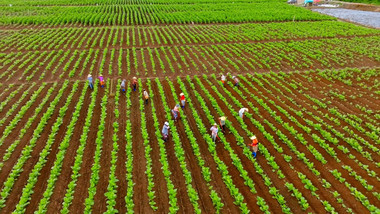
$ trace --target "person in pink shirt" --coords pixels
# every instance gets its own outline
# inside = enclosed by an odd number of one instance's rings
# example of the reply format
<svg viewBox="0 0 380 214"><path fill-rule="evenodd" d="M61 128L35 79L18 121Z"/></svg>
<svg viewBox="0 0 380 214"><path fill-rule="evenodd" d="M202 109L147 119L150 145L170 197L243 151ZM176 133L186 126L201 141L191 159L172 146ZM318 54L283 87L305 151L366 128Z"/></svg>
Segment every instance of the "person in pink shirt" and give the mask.
<svg viewBox="0 0 380 214"><path fill-rule="evenodd" d="M101 75L98 77L100 81L100 86L103 88L105 86L104 79L102 75Z"/></svg>
<svg viewBox="0 0 380 214"><path fill-rule="evenodd" d="M179 120L180 114L179 110L180 106L178 103L172 110L172 113L175 121L177 121L178 118Z"/></svg>

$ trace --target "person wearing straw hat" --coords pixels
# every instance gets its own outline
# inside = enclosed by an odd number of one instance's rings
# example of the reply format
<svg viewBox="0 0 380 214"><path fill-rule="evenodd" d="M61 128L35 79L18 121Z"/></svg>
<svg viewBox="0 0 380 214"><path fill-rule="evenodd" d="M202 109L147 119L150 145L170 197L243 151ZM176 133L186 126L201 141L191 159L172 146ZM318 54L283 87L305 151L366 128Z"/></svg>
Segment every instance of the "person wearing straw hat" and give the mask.
<svg viewBox="0 0 380 214"><path fill-rule="evenodd" d="M101 75L98 77L100 82L100 86L103 88L105 86L104 79L102 75Z"/></svg>
<svg viewBox="0 0 380 214"><path fill-rule="evenodd" d="M221 81L223 86L225 86L226 78L227 77L223 74L221 74Z"/></svg>
<svg viewBox="0 0 380 214"><path fill-rule="evenodd" d="M210 129L210 130L212 133L211 132L213 142L215 142L217 137L218 131L217 125L215 122L214 124Z"/></svg>
<svg viewBox="0 0 380 214"><path fill-rule="evenodd" d="M250 147L252 151L252 155L253 155L255 159L257 154L258 148L258 141L255 135L254 135L251 137L250 138L252 141L251 145L250 143L249 146Z"/></svg>
<svg viewBox="0 0 380 214"><path fill-rule="evenodd" d="M162 127L163 140L166 142L168 140L169 132L170 126L169 128L169 123L167 122L165 122L163 128Z"/></svg>
<svg viewBox="0 0 380 214"><path fill-rule="evenodd" d="M88 74L88 78L87 78L90 89L93 89L93 79L91 74Z"/></svg>
<svg viewBox="0 0 380 214"><path fill-rule="evenodd" d="M235 83L234 82L234 86L240 87L239 86L239 79L235 76L232 77Z"/></svg>
<svg viewBox="0 0 380 214"><path fill-rule="evenodd" d="M248 112L249 111L248 108L241 108L239 111L239 115L243 120L245 112Z"/></svg>
<svg viewBox="0 0 380 214"><path fill-rule="evenodd" d="M133 90L136 91L137 87L137 78L135 77L133 77L132 82Z"/></svg>
<svg viewBox="0 0 380 214"><path fill-rule="evenodd" d="M121 91L124 92L126 91L125 87L126 85L126 81L127 80L123 79L120 86Z"/></svg>
<svg viewBox="0 0 380 214"><path fill-rule="evenodd" d="M186 101L185 98L184 93L180 93L180 95L181 107L184 108L185 106Z"/></svg>
<svg viewBox="0 0 380 214"><path fill-rule="evenodd" d="M219 123L221 127L221 129L223 132L224 134L226 130L225 124L226 122L226 117L224 116L220 117L219 118Z"/></svg>
<svg viewBox="0 0 380 214"><path fill-rule="evenodd" d="M145 99L145 104L148 104L149 95L147 91L144 89L143 91L143 95Z"/></svg>
<svg viewBox="0 0 380 214"><path fill-rule="evenodd" d="M180 106L178 103L172 110L171 113L172 111L173 116L175 121L177 121L178 117L179 119L180 114L179 110Z"/></svg>

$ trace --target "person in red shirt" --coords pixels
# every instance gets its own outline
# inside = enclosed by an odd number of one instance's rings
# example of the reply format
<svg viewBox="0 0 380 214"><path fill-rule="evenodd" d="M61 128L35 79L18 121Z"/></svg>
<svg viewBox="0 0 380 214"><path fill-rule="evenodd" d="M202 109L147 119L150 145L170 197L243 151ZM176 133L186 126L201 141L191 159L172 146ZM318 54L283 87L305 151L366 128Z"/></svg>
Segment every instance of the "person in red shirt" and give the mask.
<svg viewBox="0 0 380 214"><path fill-rule="evenodd" d="M252 151L252 155L253 155L255 159L257 154L258 148L258 141L255 135L249 138L253 141L252 142L250 145L249 143L249 147L250 147Z"/></svg>
<svg viewBox="0 0 380 214"><path fill-rule="evenodd" d="M180 95L181 107L184 108L185 106L186 101L185 98L184 93L180 93Z"/></svg>

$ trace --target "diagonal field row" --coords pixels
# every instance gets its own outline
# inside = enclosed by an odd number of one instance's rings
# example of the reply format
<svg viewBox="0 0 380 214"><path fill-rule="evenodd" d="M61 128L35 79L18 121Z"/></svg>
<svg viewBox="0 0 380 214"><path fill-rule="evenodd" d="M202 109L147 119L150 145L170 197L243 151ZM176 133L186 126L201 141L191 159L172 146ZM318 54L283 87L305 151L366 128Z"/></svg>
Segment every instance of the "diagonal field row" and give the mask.
<svg viewBox="0 0 380 214"><path fill-rule="evenodd" d="M50 213L59 210L64 213L89 211L110 212L117 211L124 212L133 210L138 213L163 212L191 213L196 212L212 213L218 211L225 213L268 211L274 213L318 212L322 209L328 212L374 212L380 204L378 172L379 165L379 111L376 104L379 100L378 85L371 85L379 74L378 69L354 69L277 73L239 75L240 87L234 87L230 78L224 88L216 75L139 80L138 91L133 91L128 85L126 93L120 91L120 80L108 79L105 88L96 87L92 92L84 82L79 81L23 86L34 92L27 92L19 86L0 86L5 89L1 96L13 95L10 99L2 101L1 117L7 116L0 128L2 135L0 147L1 165L1 197L0 204L1 212L8 213L13 211ZM227 133L219 133L220 140L213 144L208 129L223 115L227 117ZM171 108L178 103L180 91L185 93L187 104L179 121L172 120ZM251 134L256 134L260 142L258 158L254 159L246 146ZM161 139L161 127L168 120L172 128L168 143ZM250 108L243 120L238 115L237 111L243 107ZM150 95L147 105L143 99L142 89L147 89ZM3 102L19 103L14 110Z"/></svg>

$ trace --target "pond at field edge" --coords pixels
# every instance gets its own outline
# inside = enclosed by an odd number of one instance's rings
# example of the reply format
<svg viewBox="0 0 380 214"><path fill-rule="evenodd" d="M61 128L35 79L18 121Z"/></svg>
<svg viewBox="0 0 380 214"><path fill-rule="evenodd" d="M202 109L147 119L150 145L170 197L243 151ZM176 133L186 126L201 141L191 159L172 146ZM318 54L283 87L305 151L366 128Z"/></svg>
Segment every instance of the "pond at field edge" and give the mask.
<svg viewBox="0 0 380 214"><path fill-rule="evenodd" d="M314 11L332 16L342 19L348 20L352 22L358 23L364 25L373 27L378 28L380 28L380 12L364 11L336 8L338 9L311 9Z"/></svg>

